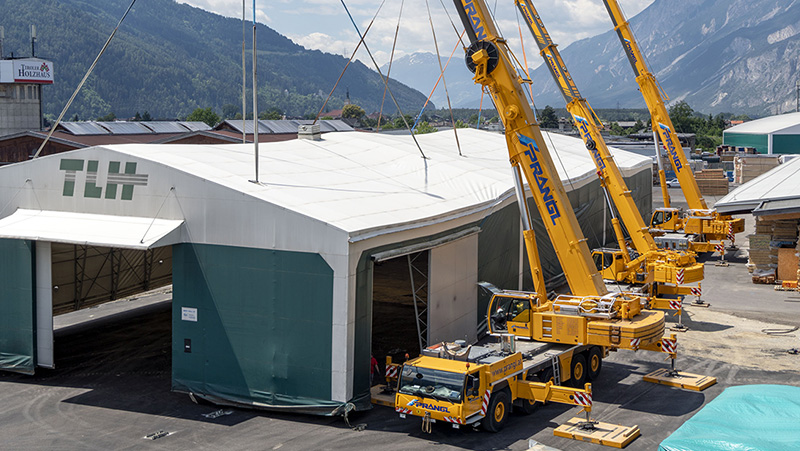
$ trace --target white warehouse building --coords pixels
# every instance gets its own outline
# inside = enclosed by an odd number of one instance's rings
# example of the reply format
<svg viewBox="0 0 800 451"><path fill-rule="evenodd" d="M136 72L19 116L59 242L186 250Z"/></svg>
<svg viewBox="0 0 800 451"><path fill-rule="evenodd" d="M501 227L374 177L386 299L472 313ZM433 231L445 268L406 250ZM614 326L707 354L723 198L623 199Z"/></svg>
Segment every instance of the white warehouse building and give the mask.
<svg viewBox="0 0 800 451"><path fill-rule="evenodd" d="M477 283L484 280L503 288L524 289L532 286L525 256L504 135L460 128L461 154L450 131L416 136L427 158L423 158L411 137L357 132L328 134L318 141L301 139L260 145L259 183L255 183L252 145L119 145L92 147L0 167L0 278L0 369L33 373L37 367L53 367L53 315L78 309L172 282L172 389L223 404L334 414L348 403L369 409L370 354L381 360L375 344L411 324L408 351L418 354L420 345L463 337L475 341L488 301L479 294ZM580 139L547 133L545 138L590 246L601 246L604 237L613 238L593 162ZM650 158L611 149L642 212L650 213L652 182ZM539 218L535 224L545 273L552 286L564 279ZM385 304L414 306L421 312L386 316ZM413 296L392 293L389 286L406 287ZM120 264L100 266L102 258Z"/></svg>

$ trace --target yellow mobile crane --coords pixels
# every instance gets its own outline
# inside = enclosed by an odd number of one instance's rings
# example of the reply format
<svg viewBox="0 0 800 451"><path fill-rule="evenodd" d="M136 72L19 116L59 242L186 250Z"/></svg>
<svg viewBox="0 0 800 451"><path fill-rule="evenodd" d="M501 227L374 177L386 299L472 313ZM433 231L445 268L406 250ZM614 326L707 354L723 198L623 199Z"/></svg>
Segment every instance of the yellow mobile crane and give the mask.
<svg viewBox="0 0 800 451"><path fill-rule="evenodd" d="M450 423L454 426L483 424L489 430L498 431L505 422L512 403L529 412L537 401L552 401L582 406L587 414L586 422L577 417L555 431L557 435L612 445L607 431L616 425L602 424L598 429L588 417L591 406L591 385L581 388L560 386L559 380L571 380L574 385L581 385L587 374L597 376L603 358L609 350L640 349L668 353L672 361L672 371L648 375L651 381L690 388L690 380L704 379L703 388L714 383L714 379L674 372L677 340L674 335L664 339L664 312L643 309L645 299L628 293L609 293L591 259L587 245L521 85L521 79L512 65L506 43L496 30L483 0L454 0L470 41L466 54L467 65L475 75L474 81L488 90L502 118L536 293L496 291L489 304L490 328L494 332L511 332L503 336L507 344L498 348L483 346L470 347L463 343L444 343L424 349L421 356L407 361L401 366L394 406L402 418L411 415L423 418L423 429L430 431L431 423L438 421ZM573 293L547 299L524 189L523 176L527 182ZM638 430L621 427L615 437L625 444L639 434ZM526 345L516 349L516 336L527 338Z"/></svg>
<svg viewBox="0 0 800 451"><path fill-rule="evenodd" d="M695 261L694 254L659 249L641 215L616 163L600 133L595 113L586 99L582 97L559 52L549 35L538 13L530 0L514 0L535 39L545 63L565 100L566 106L596 166L601 185L616 207L623 222L631 234L631 241L638 256L632 259L618 220L611 205L612 223L620 249L600 249L592 251L592 256L604 279L647 287L649 295L654 298L650 308L671 309L680 304L670 299L657 298L663 294L691 295L693 288L685 285L703 280L704 265Z"/></svg>
<svg viewBox="0 0 800 451"><path fill-rule="evenodd" d="M668 113L662 94L662 90L655 77L649 70L633 34L632 30L616 0L603 0L623 48L634 72L639 89L650 112L659 169L659 178L666 207L656 209L651 219L651 227L666 231L682 231L693 238L689 243L689 248L697 252L709 252L715 250L712 241L723 240L744 230L744 219L721 214L714 209L709 209L700 191ZM659 137L667 153L668 158L678 180L689 207L688 215L670 206L670 202L658 147Z"/></svg>

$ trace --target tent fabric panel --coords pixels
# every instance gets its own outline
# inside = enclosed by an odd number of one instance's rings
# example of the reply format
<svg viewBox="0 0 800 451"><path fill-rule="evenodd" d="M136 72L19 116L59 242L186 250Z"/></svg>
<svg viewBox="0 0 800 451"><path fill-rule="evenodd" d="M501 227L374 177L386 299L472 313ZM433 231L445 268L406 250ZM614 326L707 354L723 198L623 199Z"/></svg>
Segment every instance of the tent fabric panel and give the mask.
<svg viewBox="0 0 800 451"><path fill-rule="evenodd" d="M28 374L34 374L36 352L35 325L35 312L34 295L35 297L34 242L24 240L0 239L0 310L0 369Z"/></svg>
<svg viewBox="0 0 800 451"><path fill-rule="evenodd" d="M786 135L773 135L773 154L800 154L800 135L796 134Z"/></svg>
<svg viewBox="0 0 800 451"><path fill-rule="evenodd" d="M726 145L740 147L751 147L756 148L759 153L766 154L768 153L768 134L756 134L732 133L725 131L723 134L723 145Z"/></svg>
<svg viewBox="0 0 800 451"><path fill-rule="evenodd" d="M54 211L19 209L12 214L0 220L0 238L24 239L62 243L134 249L146 249L176 243L180 238L179 227L185 221L161 219Z"/></svg>
<svg viewBox="0 0 800 451"><path fill-rule="evenodd" d="M719 396L704 407L659 445L659 451L692 451L696 450L713 451L748 450L793 450L800 449L800 436L797 432L797 426L800 422L800 387L780 385L746 385L726 388Z"/></svg>
<svg viewBox="0 0 800 451"><path fill-rule="evenodd" d="M173 248L173 389L207 396L236 404L256 405L262 407L313 406L338 407L339 403L331 402L331 355L333 271L318 254L212 245L180 244Z"/></svg>

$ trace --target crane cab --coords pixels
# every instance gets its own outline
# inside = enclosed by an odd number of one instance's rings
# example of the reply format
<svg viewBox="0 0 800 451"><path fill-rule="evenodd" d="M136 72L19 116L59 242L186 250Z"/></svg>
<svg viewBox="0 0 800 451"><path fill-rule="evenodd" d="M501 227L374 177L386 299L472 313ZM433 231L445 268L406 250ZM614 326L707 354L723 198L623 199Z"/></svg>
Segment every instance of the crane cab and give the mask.
<svg viewBox="0 0 800 451"><path fill-rule="evenodd" d="M626 264L622 250L616 249L597 249L592 251L592 258L598 271L604 280L609 280L622 281L631 273L626 268Z"/></svg>
<svg viewBox="0 0 800 451"><path fill-rule="evenodd" d="M677 231L683 229L683 219L680 210L676 208L668 208L657 208L653 213L650 223L650 227L654 229L658 229L670 231Z"/></svg>
<svg viewBox="0 0 800 451"><path fill-rule="evenodd" d="M489 333L493 334L500 333L510 333L516 335L530 338L532 331L532 319L536 299L521 293L518 297L512 294L494 295L491 299L489 307Z"/></svg>

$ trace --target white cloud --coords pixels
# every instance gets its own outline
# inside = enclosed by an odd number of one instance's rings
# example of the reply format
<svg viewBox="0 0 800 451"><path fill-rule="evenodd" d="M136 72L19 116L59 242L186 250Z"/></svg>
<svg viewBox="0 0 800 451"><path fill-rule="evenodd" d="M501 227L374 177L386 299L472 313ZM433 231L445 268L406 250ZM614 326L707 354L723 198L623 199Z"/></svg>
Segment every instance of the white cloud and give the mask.
<svg viewBox="0 0 800 451"><path fill-rule="evenodd" d="M302 46L349 57L360 39L341 3L329 0L305 0L301 1L281 0L256 0L257 20L268 25ZM611 22L602 3L598 0L538 0L535 5L552 38L562 49L574 41L600 34L611 29ZM426 3L421 0L405 0L396 46L395 57L416 52L435 52ZM518 16L514 3L509 0L486 1L490 8L496 7L495 21L514 51L522 61L519 26L521 25L529 66L539 65L534 39ZM379 64L387 63L391 54L401 2L386 1L367 35L366 42ZM442 3L428 0L441 56L449 56L457 42L457 34L453 27L463 30L456 12L448 0L443 3L449 10L443 10ZM362 34L366 31L380 4L374 0L344 0ZM178 0L222 15L240 18L242 13L242 0ZM624 12L630 18L652 3L654 0L619 0ZM356 57L369 67L374 67L365 50L360 49ZM252 19L252 0L245 0L246 18Z"/></svg>

